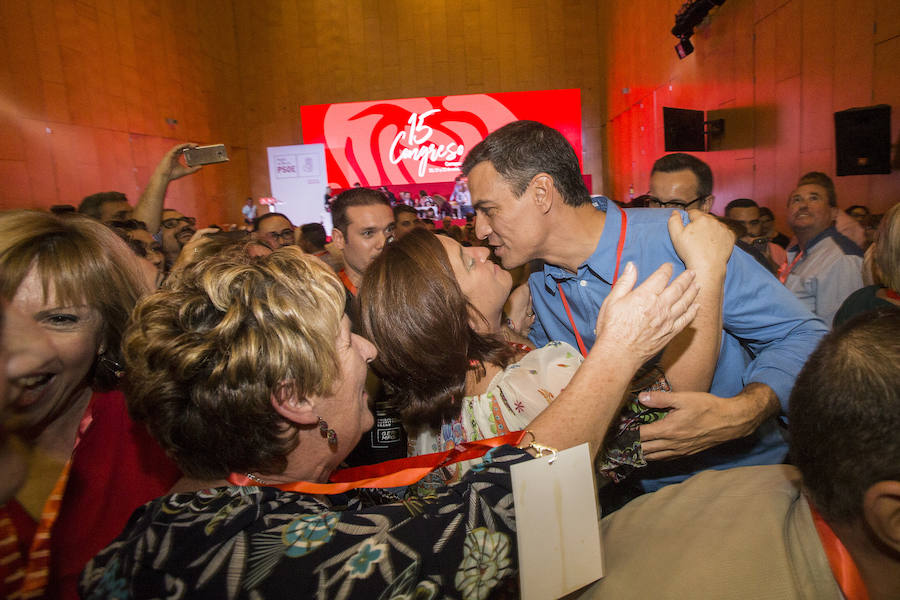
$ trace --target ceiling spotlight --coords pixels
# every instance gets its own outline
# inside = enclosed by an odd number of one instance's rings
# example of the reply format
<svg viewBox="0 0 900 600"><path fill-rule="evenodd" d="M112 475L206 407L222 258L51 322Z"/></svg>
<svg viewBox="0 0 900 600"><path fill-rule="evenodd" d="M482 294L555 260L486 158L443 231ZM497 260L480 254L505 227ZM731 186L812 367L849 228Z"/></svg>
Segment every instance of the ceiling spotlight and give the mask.
<svg viewBox="0 0 900 600"><path fill-rule="evenodd" d="M691 42L689 37L681 37L679 43L675 45L675 49L680 59L684 59L694 51L694 47Z"/></svg>

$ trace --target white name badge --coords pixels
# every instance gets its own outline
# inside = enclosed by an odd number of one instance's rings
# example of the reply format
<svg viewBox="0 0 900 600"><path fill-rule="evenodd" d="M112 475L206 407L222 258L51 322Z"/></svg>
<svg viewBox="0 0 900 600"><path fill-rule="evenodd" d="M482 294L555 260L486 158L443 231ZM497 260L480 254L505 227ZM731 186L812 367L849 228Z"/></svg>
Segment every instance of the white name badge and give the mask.
<svg viewBox="0 0 900 600"><path fill-rule="evenodd" d="M512 465L511 470L516 519L521 596L522 600L545 600L559 598L603 577L604 567L601 544L597 493L593 467L587 443L557 453L556 458L548 456Z"/></svg>

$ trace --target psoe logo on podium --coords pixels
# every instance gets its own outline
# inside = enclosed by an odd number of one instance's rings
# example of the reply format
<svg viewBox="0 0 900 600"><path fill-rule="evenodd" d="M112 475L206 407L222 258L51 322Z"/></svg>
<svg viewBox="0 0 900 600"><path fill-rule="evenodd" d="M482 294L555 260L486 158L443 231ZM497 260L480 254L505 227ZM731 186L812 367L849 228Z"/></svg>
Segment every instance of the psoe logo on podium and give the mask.
<svg viewBox="0 0 900 600"><path fill-rule="evenodd" d="M275 158L275 172L276 178L282 179L287 178L298 178L300 175L297 162L297 155L281 155L276 157Z"/></svg>

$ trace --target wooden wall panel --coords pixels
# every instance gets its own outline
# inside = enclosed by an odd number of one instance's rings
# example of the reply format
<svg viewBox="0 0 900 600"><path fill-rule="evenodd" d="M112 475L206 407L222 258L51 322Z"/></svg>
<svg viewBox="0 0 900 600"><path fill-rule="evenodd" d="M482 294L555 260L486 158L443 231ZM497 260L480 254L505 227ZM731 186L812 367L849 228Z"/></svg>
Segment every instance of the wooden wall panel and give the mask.
<svg viewBox="0 0 900 600"><path fill-rule="evenodd" d="M58 203L78 204L83 196L97 191L120 190L135 203L155 164L171 146L181 141L246 145L232 9L212 0L165 1L121 0L8 0L0 3L0 159L6 159L0 181L0 209L20 207L45 208ZM241 207L249 189L245 168L239 168L242 178L227 177L227 165L216 171L210 169L194 183L173 182L171 198L183 211L207 220L238 222ZM135 138L153 140L153 144L133 143ZM170 126L165 119L176 119L178 123Z"/></svg>
<svg viewBox="0 0 900 600"><path fill-rule="evenodd" d="M755 165L753 198L760 198L760 202L772 207L777 214L777 206L761 199L771 200L776 194L776 135L778 124L778 109L776 67L778 60L776 52L776 18L773 11L764 19L757 21L754 28L755 65L754 128L754 149ZM720 193L719 201L729 201Z"/></svg>
<svg viewBox="0 0 900 600"><path fill-rule="evenodd" d="M833 108L834 40L835 23L833 10L822 10L822 6L812 2L804 2L801 24L802 28L802 102L801 151L806 152L830 149L834 144Z"/></svg>
<svg viewBox="0 0 900 600"><path fill-rule="evenodd" d="M900 140L900 78L895 74L900 58L900 4L886 0L758 0L730 1L712 11L707 21L694 31L695 54L679 61L670 48L677 41L669 32L681 1L658 0L636 3L601 3L601 19L616 26L605 39L607 61L606 148L605 192L624 200L633 181L643 191L651 164L644 161L650 147L654 158L662 155L662 105L706 110L709 118L725 118L725 137L710 144L710 151L700 155L714 169L717 211L735 197L750 197L771 206L778 217L784 217L784 201L800 174L813 169L835 175L833 112L851 107L883 103L894 106L893 133L895 160ZM900 199L900 174L835 177L841 207L863 202L879 213ZM643 140L640 131L622 126L643 113L640 100L651 95L658 101L652 117L655 140Z"/></svg>
<svg viewBox="0 0 900 600"><path fill-rule="evenodd" d="M604 120L605 91L602 33L597 2L585 0L536 0L524 3L513 0L473 0L465 2L398 0L330 2L326 1L272 0L259 3L234 2L236 34L247 138L247 164L253 196L269 195L266 146L300 143L299 106L310 104L481 92L502 92L575 87L582 89L585 170L591 174L598 191L603 181L601 130ZM269 65L287 61L301 65L293 72L273 71ZM266 16L278 8L278 19Z"/></svg>
<svg viewBox="0 0 900 600"><path fill-rule="evenodd" d="M834 22L840 24L833 38L835 62L834 67L834 82L833 110L838 111L857 106L865 106L871 103L872 93L872 80L875 13L874 0L834 0Z"/></svg>
<svg viewBox="0 0 900 600"><path fill-rule="evenodd" d="M873 72L873 104L888 104L892 106L892 125L891 136L893 151L893 172L888 175L872 176L869 200L869 205L874 212L883 212L900 200L900 128L900 85L898 85L898 65L900 65L900 32L899 34L876 45Z"/></svg>
<svg viewBox="0 0 900 600"><path fill-rule="evenodd" d="M173 183L171 200L177 208L213 222L238 222L245 197L269 195L265 147L301 142L300 105L425 95L577 87L582 90L584 170L592 175L594 190L620 198L645 191L650 164L663 152L661 110L664 105L710 110L726 118L726 136L705 157L716 172L717 207L740 194L771 203L779 215L792 174L815 168L833 173L833 111L885 101L895 106L894 141L900 140L900 83L896 77L900 8L890 0L731 0L713 12L694 34L695 54L679 61L670 30L683 0L649 0L632 3L589 0L428 0L230 0L6 0L0 4L0 154L8 180L0 184L0 208L76 202L84 191L120 189L135 200L158 157L178 140L229 144L233 163L204 170L204 175ZM900 183L895 175L837 178L842 203L870 202L874 210L900 196Z"/></svg>

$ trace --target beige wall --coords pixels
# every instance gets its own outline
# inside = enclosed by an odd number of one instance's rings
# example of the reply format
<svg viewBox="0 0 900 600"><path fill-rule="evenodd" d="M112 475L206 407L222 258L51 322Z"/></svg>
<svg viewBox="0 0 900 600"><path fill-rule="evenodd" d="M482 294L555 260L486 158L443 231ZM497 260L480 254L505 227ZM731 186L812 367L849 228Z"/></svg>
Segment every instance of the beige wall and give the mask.
<svg viewBox="0 0 900 600"><path fill-rule="evenodd" d="M660 0L640 2L601 2L609 52L608 123L605 137L608 192L625 199L632 184L639 195L647 190L649 170L654 160L663 154L662 106L703 109L725 119L726 134L713 151L700 154L712 166L716 179L716 208L720 211L728 201L738 197L752 197L783 217L785 200L800 174L813 169L835 175L833 112L849 108L884 103L893 105L892 140L896 143L900 135L900 4L895 0L727 0L694 35L695 54L680 61L672 48L677 41L670 33L681 0ZM867 204L877 213L900 201L900 171L885 175L835 177L840 205Z"/></svg>

